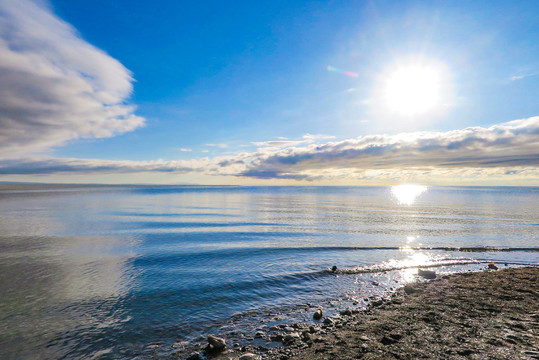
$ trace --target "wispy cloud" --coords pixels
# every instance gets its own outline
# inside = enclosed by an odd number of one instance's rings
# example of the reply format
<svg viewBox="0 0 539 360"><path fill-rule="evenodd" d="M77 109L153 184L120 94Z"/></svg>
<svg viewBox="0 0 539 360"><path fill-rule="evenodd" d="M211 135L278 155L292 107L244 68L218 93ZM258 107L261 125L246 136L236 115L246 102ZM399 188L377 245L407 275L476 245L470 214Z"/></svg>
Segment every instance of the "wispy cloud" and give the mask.
<svg viewBox="0 0 539 360"><path fill-rule="evenodd" d="M312 142L320 140L334 139L335 137L335 136L319 134L310 134L308 133L302 136L302 137L304 140Z"/></svg>
<svg viewBox="0 0 539 360"><path fill-rule="evenodd" d="M228 146L229 145L225 143L221 143L213 144L215 143L211 143L209 144L205 144L205 146L215 147L222 148L227 148Z"/></svg>
<svg viewBox="0 0 539 360"><path fill-rule="evenodd" d="M400 180L415 177L441 179L452 176L460 178L518 176L538 177L539 173L539 116L486 127L472 127L444 132L419 132L390 135L369 135L346 140L279 149L271 148L225 156L185 161L115 161L105 160L38 158L0 161L0 174L41 174L81 172L88 173L166 172L179 174L193 172L209 175L223 175L263 179L293 179L300 180L355 179Z"/></svg>
<svg viewBox="0 0 539 360"><path fill-rule="evenodd" d="M179 150L182 152L192 152L192 149L186 148L180 148Z"/></svg>
<svg viewBox="0 0 539 360"><path fill-rule="evenodd" d="M278 148L282 147L298 145L306 142L301 140L300 141L288 140L276 140L274 141L270 141L254 142L250 143L252 144L259 147L278 147Z"/></svg>
<svg viewBox="0 0 539 360"><path fill-rule="evenodd" d="M335 138L335 136L315 134L315 135L307 133L301 137L301 140L292 140L282 137L278 137L279 140L262 141L258 142L252 142L251 144L259 147L280 148L296 146L303 144L309 144L319 140L324 140L331 139Z"/></svg>
<svg viewBox="0 0 539 360"><path fill-rule="evenodd" d="M102 138L132 130L144 124L144 119L134 114L135 107L125 103L132 91L132 77L130 72L118 61L81 39L74 28L54 15L47 9L27 0L1 0L0 5L0 102L0 151L4 157L38 152L64 143L69 140L84 137Z"/></svg>

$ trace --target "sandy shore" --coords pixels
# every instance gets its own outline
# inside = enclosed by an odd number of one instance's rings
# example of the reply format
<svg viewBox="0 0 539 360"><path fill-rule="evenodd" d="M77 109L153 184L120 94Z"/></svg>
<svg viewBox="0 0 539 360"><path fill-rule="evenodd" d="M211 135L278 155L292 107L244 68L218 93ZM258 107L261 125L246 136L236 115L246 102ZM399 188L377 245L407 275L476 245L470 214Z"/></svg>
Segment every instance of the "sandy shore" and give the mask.
<svg viewBox="0 0 539 360"><path fill-rule="evenodd" d="M395 293L391 300L374 302L366 311L343 311L340 316L313 322L309 324L296 324L274 330L261 336L274 341L282 341L284 345L274 348L259 346L229 347L222 353L210 355L209 358L233 359L422 359L539 359L539 267L457 274L407 286Z"/></svg>

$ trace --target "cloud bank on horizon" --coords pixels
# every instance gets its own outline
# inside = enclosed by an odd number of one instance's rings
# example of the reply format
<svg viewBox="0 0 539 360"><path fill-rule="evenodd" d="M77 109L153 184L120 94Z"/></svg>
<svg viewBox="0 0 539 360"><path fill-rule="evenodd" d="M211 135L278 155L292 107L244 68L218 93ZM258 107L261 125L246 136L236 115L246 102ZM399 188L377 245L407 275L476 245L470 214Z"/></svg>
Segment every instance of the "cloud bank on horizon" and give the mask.
<svg viewBox="0 0 539 360"><path fill-rule="evenodd" d="M133 89L131 73L118 61L80 38L74 28L54 15L47 9L29 0L3 0L0 4L0 107L0 152L3 157L13 157L44 151L73 139L90 137L97 138L109 137L136 129L144 124L144 119L134 114L135 106L125 104Z"/></svg>
<svg viewBox="0 0 539 360"><path fill-rule="evenodd" d="M391 179L398 180L404 177L417 176L434 179L439 176L474 176L479 177L516 175L533 178L539 176L539 116L526 119L516 120L486 128L482 127L472 127L444 132L419 132L390 135L368 135L346 140L281 149L271 147L261 148L254 152L246 152L235 155L195 160L163 161L121 161L89 159L35 158L0 160L0 174L7 175L71 173L125 173L156 172L182 174L193 173L263 179L285 179L314 181L338 179Z"/></svg>
<svg viewBox="0 0 539 360"><path fill-rule="evenodd" d="M379 180L400 181L414 177L436 181L441 177L463 178L517 177L535 180L539 179L539 116L516 120L488 127L471 127L443 132L415 132L359 136L345 140L335 141L333 136L307 134L297 141L283 138L279 140L250 142L259 148L255 151L193 160L167 161L163 160L147 161L59 158L44 155L46 151L75 139L111 137L144 126L145 119L135 114L135 107L126 103L133 89L133 76L120 62L83 40L71 26L54 15L47 9L28 0L5 0L0 3L0 146L0 175L103 174L151 173L196 174L207 176L230 176L239 179L318 181L351 180ZM204 145L220 149L228 148L226 143ZM190 148L180 147L181 152L192 152Z"/></svg>

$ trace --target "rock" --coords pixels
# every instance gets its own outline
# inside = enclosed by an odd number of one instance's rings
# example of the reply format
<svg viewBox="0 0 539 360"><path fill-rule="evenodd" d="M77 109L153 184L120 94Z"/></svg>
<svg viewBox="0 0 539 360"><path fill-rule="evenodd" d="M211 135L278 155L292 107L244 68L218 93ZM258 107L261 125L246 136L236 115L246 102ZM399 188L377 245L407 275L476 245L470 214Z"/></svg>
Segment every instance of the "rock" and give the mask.
<svg viewBox="0 0 539 360"><path fill-rule="evenodd" d="M323 314L323 310L322 309L318 309L314 312L313 317L313 319L316 320L320 320L322 318Z"/></svg>
<svg viewBox="0 0 539 360"><path fill-rule="evenodd" d="M283 344L287 345L292 343L299 339L300 339L300 335L296 332L291 332L293 333L286 334L283 339Z"/></svg>
<svg viewBox="0 0 539 360"><path fill-rule="evenodd" d="M213 335L209 335L207 339L210 347L210 352L222 352L226 347L226 343L224 339L218 337Z"/></svg>
<svg viewBox="0 0 539 360"><path fill-rule="evenodd" d="M436 278L436 274L435 271L430 270L426 270L418 269L418 275L426 279L434 279Z"/></svg>
<svg viewBox="0 0 539 360"><path fill-rule="evenodd" d="M348 308L347 309L340 311L340 314L344 316L347 316L352 315L352 310Z"/></svg>
<svg viewBox="0 0 539 360"><path fill-rule="evenodd" d="M371 340L371 339L365 336L359 336L358 339L362 341L367 342Z"/></svg>
<svg viewBox="0 0 539 360"><path fill-rule="evenodd" d="M199 352L195 352L191 354L185 359L188 360L200 360L203 358L201 357Z"/></svg>
<svg viewBox="0 0 539 360"><path fill-rule="evenodd" d="M294 332L296 330L292 327L288 326L283 329L283 330L288 333Z"/></svg>
<svg viewBox="0 0 539 360"><path fill-rule="evenodd" d="M381 306L384 302L382 299L378 299L378 300L372 302L371 305L375 307Z"/></svg>
<svg viewBox="0 0 539 360"><path fill-rule="evenodd" d="M255 335L255 338L264 338L266 336L266 332L262 331L257 331Z"/></svg>
<svg viewBox="0 0 539 360"><path fill-rule="evenodd" d="M393 344L397 342L398 341L392 338L387 336L383 336L383 337L380 342L384 345L388 345Z"/></svg>
<svg viewBox="0 0 539 360"><path fill-rule="evenodd" d="M252 353L247 353L240 356L239 360L256 360L260 359L260 357Z"/></svg>
<svg viewBox="0 0 539 360"><path fill-rule="evenodd" d="M283 335L281 334L276 334L270 337L271 342L272 341L277 342L282 342L283 340Z"/></svg>
<svg viewBox="0 0 539 360"><path fill-rule="evenodd" d="M311 340L311 333L310 335L309 331L303 331L301 336L303 341L307 341Z"/></svg>
<svg viewBox="0 0 539 360"><path fill-rule="evenodd" d="M327 318L324 320L324 324L329 325L335 324L334 323L334 322L331 318Z"/></svg>
<svg viewBox="0 0 539 360"><path fill-rule="evenodd" d="M409 284L408 284L404 286L404 292L409 295L414 293L418 291L417 290L413 285Z"/></svg>
<svg viewBox="0 0 539 360"><path fill-rule="evenodd" d="M310 326L309 328L309 332L313 334L317 332L318 331L317 328L313 327L315 326Z"/></svg>

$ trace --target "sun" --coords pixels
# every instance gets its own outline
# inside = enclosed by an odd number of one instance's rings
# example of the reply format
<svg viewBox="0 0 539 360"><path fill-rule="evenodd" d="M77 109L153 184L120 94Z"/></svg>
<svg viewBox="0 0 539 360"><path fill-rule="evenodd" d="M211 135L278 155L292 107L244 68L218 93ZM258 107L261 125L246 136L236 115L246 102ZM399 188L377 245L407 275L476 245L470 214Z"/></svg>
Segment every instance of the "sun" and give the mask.
<svg viewBox="0 0 539 360"><path fill-rule="evenodd" d="M438 107L441 101L441 74L435 67L421 64L408 64L403 66L399 66L390 70L386 79L384 91L385 104L391 112L398 113L402 115L411 116L425 113Z"/></svg>

